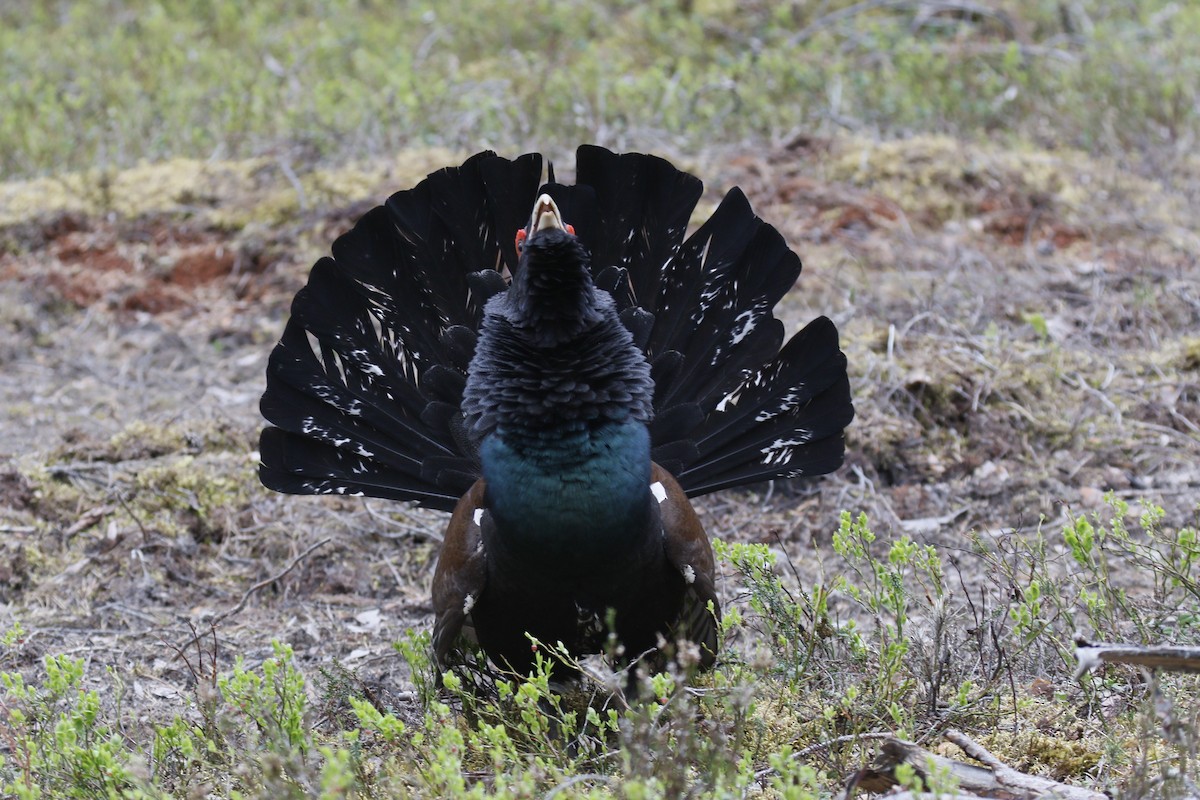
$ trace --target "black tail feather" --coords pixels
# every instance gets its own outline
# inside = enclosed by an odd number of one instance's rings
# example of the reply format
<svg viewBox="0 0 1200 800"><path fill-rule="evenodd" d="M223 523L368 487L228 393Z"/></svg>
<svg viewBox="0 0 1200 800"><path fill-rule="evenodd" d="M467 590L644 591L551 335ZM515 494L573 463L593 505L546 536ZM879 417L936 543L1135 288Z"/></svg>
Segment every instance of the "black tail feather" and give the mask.
<svg viewBox="0 0 1200 800"><path fill-rule="evenodd" d="M329 494L360 495L398 500L416 501L426 506L441 509L451 509L461 493L455 488L443 489L405 473L391 470L374 460L279 429L270 427L263 430L259 445L262 462L259 471L260 479L265 486L275 491L297 494Z"/></svg>
<svg viewBox="0 0 1200 800"><path fill-rule="evenodd" d="M700 180L677 169L664 159L638 153L616 154L597 146L583 145L577 150L577 183L592 187L595 192L597 229L583 240L592 251L594 269L620 265L630 271L630 294L616 297L619 307L634 304L656 313L653 300L660 297L661 267L674 258L683 242L691 215L702 194L703 187Z"/></svg>
<svg viewBox="0 0 1200 800"><path fill-rule="evenodd" d="M846 373L846 359L838 349L836 328L826 317L820 317L794 336L775 358L757 368L732 392L724 397L702 428L692 433L703 452L718 454L729 442L740 440L750 432L777 418L792 414L833 387ZM842 429L850 419L845 419L836 429ZM839 420L846 414L837 414Z"/></svg>

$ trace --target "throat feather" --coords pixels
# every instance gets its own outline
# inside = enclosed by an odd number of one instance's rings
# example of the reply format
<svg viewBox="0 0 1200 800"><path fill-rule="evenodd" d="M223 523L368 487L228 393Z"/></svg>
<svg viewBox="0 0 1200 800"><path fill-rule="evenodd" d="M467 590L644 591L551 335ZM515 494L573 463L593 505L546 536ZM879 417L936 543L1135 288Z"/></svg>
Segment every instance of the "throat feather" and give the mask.
<svg viewBox="0 0 1200 800"><path fill-rule="evenodd" d="M514 444L524 437L571 435L580 430L587 434L606 423L648 422L652 416L653 383L646 358L633 342L631 335L617 317L608 293L596 293L606 299L604 320L576 338L551 347L540 346L501 312L486 314L463 396L463 414L471 430L480 440L498 428L505 428Z"/></svg>

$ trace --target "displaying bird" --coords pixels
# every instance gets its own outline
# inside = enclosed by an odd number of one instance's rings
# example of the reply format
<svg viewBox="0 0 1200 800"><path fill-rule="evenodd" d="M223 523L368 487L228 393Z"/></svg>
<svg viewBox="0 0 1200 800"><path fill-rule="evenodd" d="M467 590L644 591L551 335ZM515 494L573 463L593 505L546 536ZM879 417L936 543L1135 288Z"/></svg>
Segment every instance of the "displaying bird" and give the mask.
<svg viewBox="0 0 1200 800"><path fill-rule="evenodd" d="M578 655L602 651L611 627L625 666L665 642L695 644L701 666L711 666L717 653L719 608L712 548L688 497L775 478L828 473L843 462L843 430L853 416L846 366L833 322L821 316L787 341L773 308L800 275L801 263L776 230L755 216L740 189L729 191L707 222L686 234L703 185L661 158L584 145L577 152L577 184L541 183L543 163L536 153L509 160L487 151L434 174L369 212L315 265L269 362L262 412L271 425L262 432L260 477L265 486L283 492L352 494L412 501L452 512L433 579L434 653L444 668L474 640L495 664L525 674L535 662L528 634Z"/></svg>

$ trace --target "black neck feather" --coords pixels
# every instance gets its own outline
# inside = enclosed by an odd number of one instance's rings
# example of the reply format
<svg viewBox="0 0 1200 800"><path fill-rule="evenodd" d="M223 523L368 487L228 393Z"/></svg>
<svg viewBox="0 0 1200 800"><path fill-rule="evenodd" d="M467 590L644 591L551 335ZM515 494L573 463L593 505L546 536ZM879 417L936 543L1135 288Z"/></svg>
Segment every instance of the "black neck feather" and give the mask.
<svg viewBox="0 0 1200 800"><path fill-rule="evenodd" d="M509 304L507 316L514 326L522 328L531 339L544 346L569 341L599 322L602 316L596 304L595 291L590 272L590 255L575 236L558 229L547 229L534 234L526 241L518 268L508 294Z"/></svg>
<svg viewBox="0 0 1200 800"><path fill-rule="evenodd" d="M576 430L630 420L648 422L652 416L653 387L647 361L618 317L612 296L592 285L586 250L569 233L547 229L527 239L521 265L508 292L488 302L463 398L462 411L473 434L481 438L500 427L513 434L513 440L543 438L551 429Z"/></svg>

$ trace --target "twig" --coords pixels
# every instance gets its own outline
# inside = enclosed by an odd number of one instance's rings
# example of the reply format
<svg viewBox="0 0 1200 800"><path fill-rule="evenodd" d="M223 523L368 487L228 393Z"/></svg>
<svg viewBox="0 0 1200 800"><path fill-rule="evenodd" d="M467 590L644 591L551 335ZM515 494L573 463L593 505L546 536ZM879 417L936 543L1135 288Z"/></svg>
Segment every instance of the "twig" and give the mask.
<svg viewBox="0 0 1200 800"><path fill-rule="evenodd" d="M410 523L397 520L378 512L364 499L363 506L369 516L401 531L398 535L375 531L375 535L388 539L397 539L405 537L411 537L431 540L441 543L444 537L434 530L417 526Z"/></svg>
<svg viewBox="0 0 1200 800"><path fill-rule="evenodd" d="M1143 428L1152 431L1163 434L1195 449L1200 450L1200 442L1194 437L1166 426L1134 419L1130 421L1134 426Z"/></svg>
<svg viewBox="0 0 1200 800"><path fill-rule="evenodd" d="M944 732L945 739L958 746L967 755L994 770L1010 769L987 749L956 729L951 729Z"/></svg>
<svg viewBox="0 0 1200 800"><path fill-rule="evenodd" d="M956 56L1004 56L1012 47L1012 41L998 44L982 43L961 43L952 45L922 44L924 51L932 54ZM1077 64L1081 59L1070 51L1044 45L1017 43L1016 45L1020 56L1025 59L1040 58L1053 59L1064 63Z"/></svg>
<svg viewBox="0 0 1200 800"><path fill-rule="evenodd" d="M964 794L958 793L952 794L936 793L915 793L911 791L906 791L887 795L888 800L935 800L977 800L987 800L983 797L975 794Z"/></svg>
<svg viewBox="0 0 1200 800"><path fill-rule="evenodd" d="M120 491L116 491L114 495L124 511L128 514L137 526L143 537L143 541L150 541L150 534L139 517L135 515Z"/></svg>
<svg viewBox="0 0 1200 800"><path fill-rule="evenodd" d="M839 736L834 739L816 743L797 751L793 757L804 757L829 750L838 745L892 738L891 734L875 732Z"/></svg>
<svg viewBox="0 0 1200 800"><path fill-rule="evenodd" d="M280 572L262 580L247 589L237 604L231 609L218 615L211 623L214 627L225 619L240 612L253 594L265 587L280 580L288 574L303 560L317 549L331 541L330 536L310 546L310 547L294 558L290 564Z"/></svg>
<svg viewBox="0 0 1200 800"><path fill-rule="evenodd" d="M243 610L251 596L263 588L281 579L291 572L298 564L316 550L331 541L331 537L327 537L309 547L293 559L289 565L278 573L259 581L246 590L239 601L234 607L219 614L210 621L210 627L215 631L216 626L228 618ZM179 650L185 650L199 640L201 634L197 634L180 646Z"/></svg>
<svg viewBox="0 0 1200 800"><path fill-rule="evenodd" d="M277 160L278 165L285 178L290 183L297 195L299 211L307 211L308 207L307 197L302 183L287 158L280 156Z"/></svg>
<svg viewBox="0 0 1200 800"><path fill-rule="evenodd" d="M970 506L963 506L956 511L940 516L905 520L900 518L899 523L902 530L906 533L914 535L927 534L934 532L946 525L951 523L970 510Z"/></svg>
<svg viewBox="0 0 1200 800"><path fill-rule="evenodd" d="M97 612L111 611L132 616L154 625L160 622L152 615L118 602L110 602L96 608Z"/></svg>
<svg viewBox="0 0 1200 800"><path fill-rule="evenodd" d="M113 506L98 506L86 511L71 525L63 531L63 537L70 538L103 519L106 516L113 511Z"/></svg>

